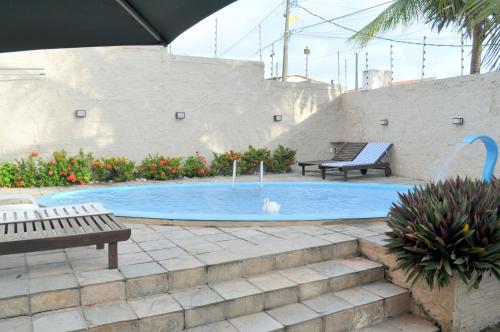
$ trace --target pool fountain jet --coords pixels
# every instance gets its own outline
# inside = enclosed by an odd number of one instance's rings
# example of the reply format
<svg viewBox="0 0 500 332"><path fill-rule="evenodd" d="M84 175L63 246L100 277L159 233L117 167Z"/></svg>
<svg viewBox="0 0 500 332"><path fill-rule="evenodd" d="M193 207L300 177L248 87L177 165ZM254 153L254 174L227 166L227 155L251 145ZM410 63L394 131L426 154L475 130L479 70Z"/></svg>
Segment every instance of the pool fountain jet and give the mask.
<svg viewBox="0 0 500 332"><path fill-rule="evenodd" d="M491 137L483 135L472 135L465 138L461 143L471 144L479 140L485 145L486 151L486 158L485 165L483 171L483 179L486 181L490 181L493 179L493 175L497 161L498 157L498 146L496 142Z"/></svg>
<svg viewBox="0 0 500 332"><path fill-rule="evenodd" d="M235 189L235 185L237 172L237 160L233 160L233 164L232 181L232 188Z"/></svg>
<svg viewBox="0 0 500 332"><path fill-rule="evenodd" d="M260 163L260 178L259 176L260 182L260 188L263 188L263 184L264 172L264 164L262 160Z"/></svg>

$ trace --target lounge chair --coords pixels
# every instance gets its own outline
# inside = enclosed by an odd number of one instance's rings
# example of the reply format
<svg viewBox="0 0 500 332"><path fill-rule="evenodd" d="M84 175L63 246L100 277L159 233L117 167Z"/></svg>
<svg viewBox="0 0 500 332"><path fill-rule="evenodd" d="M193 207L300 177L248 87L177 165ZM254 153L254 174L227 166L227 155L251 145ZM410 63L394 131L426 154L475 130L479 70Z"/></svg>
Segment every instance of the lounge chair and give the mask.
<svg viewBox="0 0 500 332"><path fill-rule="evenodd" d="M359 154L366 145L366 143L354 143L346 142L342 147L335 155L331 160L320 160L300 162L298 164L302 169L302 175L304 176L306 173L306 167L311 166L318 166L324 163L337 162L353 161L355 157ZM317 171L311 171L307 170L307 172L319 172Z"/></svg>
<svg viewBox="0 0 500 332"><path fill-rule="evenodd" d="M120 222L107 210L101 204L93 203L91 204L66 206L50 207L34 209L7 209L0 207L0 255L23 253L92 245L96 245L97 249L104 249L104 244L108 242L108 269L117 269L118 263L117 242L129 240L132 232Z"/></svg>
<svg viewBox="0 0 500 332"><path fill-rule="evenodd" d="M348 172L351 170L360 170L363 175L367 174L368 169L384 169L385 173L385 176L389 177L392 173L389 162L382 162L384 158L389 152L393 145L390 143L368 143L353 161L321 163L319 167L322 173L322 178L326 179L326 171L332 169L336 169L343 172L344 180L347 181Z"/></svg>

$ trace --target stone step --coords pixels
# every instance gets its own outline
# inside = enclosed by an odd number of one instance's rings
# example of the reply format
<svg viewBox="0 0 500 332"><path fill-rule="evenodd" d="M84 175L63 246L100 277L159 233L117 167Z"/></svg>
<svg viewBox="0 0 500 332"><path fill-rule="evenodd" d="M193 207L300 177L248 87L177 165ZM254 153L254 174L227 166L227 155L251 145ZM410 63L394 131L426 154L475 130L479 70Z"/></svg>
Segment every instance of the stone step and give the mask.
<svg viewBox="0 0 500 332"><path fill-rule="evenodd" d="M284 243L264 245L256 247L238 247L228 251L217 251L196 255L164 260L157 256L155 261L142 261L150 255L157 255L177 248L169 248L138 253L126 253L128 259L121 259L119 270L93 269L93 260L71 260L71 268L66 262L32 266L27 273L26 268L11 268L0 272L0 318L5 318L66 308L82 305L90 305L143 297L183 289L243 278L262 273L288 269L326 261L335 258L346 258L358 255L358 241L354 238L336 233L325 235L327 239L307 237ZM86 253L104 255L93 248L75 250L68 250L66 255L76 258L85 257ZM31 260L60 255L64 256L65 252L54 252L27 257ZM361 278L365 278L367 272L360 274Z"/></svg>
<svg viewBox="0 0 500 332"><path fill-rule="evenodd" d="M344 331L361 328L381 322L388 318L397 316L409 312L409 296L406 290L385 282L378 282L318 296L311 299L286 305L252 314L232 318L193 328L189 328L185 331L193 332L210 331L258 332L273 331Z"/></svg>
<svg viewBox="0 0 500 332"><path fill-rule="evenodd" d="M187 302L180 296L165 294L127 301L120 301L88 306L83 306L0 320L0 331L31 331L38 332L94 330L99 331L180 331L184 329L191 332L208 331L285 331L341 331L361 328L382 322L388 318L396 317L409 312L409 295L407 290L386 282L375 282L321 295L305 300L269 309L263 308L253 313L232 317L235 312L235 306L245 306L247 302L236 303L227 300L198 310L205 303L210 303L212 295L200 293L198 299L192 298ZM397 329L398 321L386 321L387 325ZM200 323L208 318L209 323ZM193 322L198 326L192 327ZM413 322L411 326L418 326Z"/></svg>
<svg viewBox="0 0 500 332"><path fill-rule="evenodd" d="M439 328L430 322L411 314L407 314L394 318L388 319L383 322L361 329L360 332L438 332L441 330Z"/></svg>
<svg viewBox="0 0 500 332"><path fill-rule="evenodd" d="M100 307L105 309L112 303L128 300L129 305L138 309L137 316L149 315L148 310L159 303L180 303L183 311L183 321L187 327L193 327L228 318L232 318L310 299L323 294L373 282L383 280L384 272L383 265L358 257L320 262L294 268L253 275L242 278L179 290L165 290L161 293L144 297L126 296L130 292L129 285L119 277L117 270L106 270L107 275L86 273L86 278L80 277L80 288L71 283L53 279L57 284L51 284L47 279L43 286L53 289L31 295L31 314L35 316L53 312L68 308L82 306L86 308ZM140 308L145 308L141 314Z"/></svg>

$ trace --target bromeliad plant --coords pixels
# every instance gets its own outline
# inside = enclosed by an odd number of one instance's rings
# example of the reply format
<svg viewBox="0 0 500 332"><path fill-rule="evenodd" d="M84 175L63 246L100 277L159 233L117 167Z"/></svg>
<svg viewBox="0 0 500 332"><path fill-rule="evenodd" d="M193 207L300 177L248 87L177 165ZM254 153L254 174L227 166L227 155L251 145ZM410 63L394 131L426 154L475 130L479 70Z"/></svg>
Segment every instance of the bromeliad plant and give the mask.
<svg viewBox="0 0 500 332"><path fill-rule="evenodd" d="M392 230L386 234L390 237L387 244L388 251L396 255L398 266L408 273L408 281L414 285L424 279L431 288L437 285L441 287L448 284L456 271L463 281L471 288L478 288L484 274L491 273L500 281L500 183L457 178L418 187L400 196L400 203L394 204L389 213L388 223Z"/></svg>

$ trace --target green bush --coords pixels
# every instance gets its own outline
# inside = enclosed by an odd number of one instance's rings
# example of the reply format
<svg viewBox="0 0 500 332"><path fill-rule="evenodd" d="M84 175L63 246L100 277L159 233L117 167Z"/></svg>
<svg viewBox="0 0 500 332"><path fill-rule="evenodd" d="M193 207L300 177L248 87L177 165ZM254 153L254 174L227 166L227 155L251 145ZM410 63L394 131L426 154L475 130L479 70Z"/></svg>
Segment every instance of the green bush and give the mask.
<svg viewBox="0 0 500 332"><path fill-rule="evenodd" d="M232 175L233 170L233 166L234 160L241 160L242 153L231 151L220 154L214 153L214 158L212 162L212 168L214 175L223 176L228 176ZM237 162L237 173L241 173L241 163Z"/></svg>
<svg viewBox="0 0 500 332"><path fill-rule="evenodd" d="M484 274L492 272L500 281L500 183L457 178L435 183L431 183L400 195L400 203L396 203L391 209L388 216L388 223L391 229L387 246L389 252L396 255L398 266L408 273L408 281L415 284L424 278L430 287L447 285L455 270L468 286L477 288Z"/></svg>
<svg viewBox="0 0 500 332"><path fill-rule="evenodd" d="M137 175L135 164L134 162L122 157L113 157L109 158L96 159L93 163L92 166L95 180L101 182L123 182L130 181L136 179Z"/></svg>
<svg viewBox="0 0 500 332"><path fill-rule="evenodd" d="M140 167L141 175L145 178L151 180L166 180L178 178L182 175L181 164L182 158L171 158L165 157L161 155L156 154L154 155L148 155L141 163Z"/></svg>
<svg viewBox="0 0 500 332"><path fill-rule="evenodd" d="M86 183L90 183L92 180L92 165L93 157L91 153L85 153L81 150L77 155L72 156L68 156L67 152L63 150L53 152L53 157L47 164L47 168L45 174L46 185L51 186L64 186L74 184L78 184L82 185Z"/></svg>
<svg viewBox="0 0 500 332"><path fill-rule="evenodd" d="M204 177L212 175L212 171L208 164L207 160L202 156L201 157L197 152L195 156L191 156L185 159L183 165L183 172L184 176L191 178L198 177Z"/></svg>
<svg viewBox="0 0 500 332"><path fill-rule="evenodd" d="M17 164L7 162L4 162L0 164L0 187L15 187L16 185Z"/></svg>
<svg viewBox="0 0 500 332"><path fill-rule="evenodd" d="M297 151L280 145L272 152L272 158L271 167L269 171L275 173L284 173L291 172L291 167L295 162L295 158Z"/></svg>
<svg viewBox="0 0 500 332"><path fill-rule="evenodd" d="M41 187L47 185L47 163L39 156L38 152L32 152L26 159L22 158L16 161L17 165L15 182L17 187Z"/></svg>
<svg viewBox="0 0 500 332"><path fill-rule="evenodd" d="M265 170L270 170L272 167L272 159L270 150L266 148L254 148L253 146L249 146L247 151L242 154L240 166L241 174L255 174L259 169L260 162L263 161Z"/></svg>

